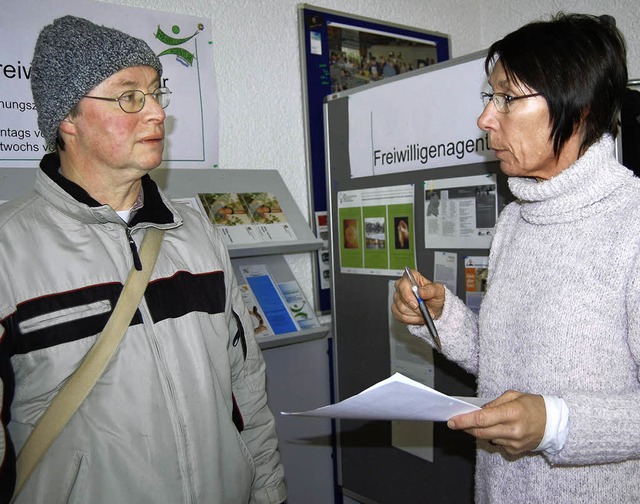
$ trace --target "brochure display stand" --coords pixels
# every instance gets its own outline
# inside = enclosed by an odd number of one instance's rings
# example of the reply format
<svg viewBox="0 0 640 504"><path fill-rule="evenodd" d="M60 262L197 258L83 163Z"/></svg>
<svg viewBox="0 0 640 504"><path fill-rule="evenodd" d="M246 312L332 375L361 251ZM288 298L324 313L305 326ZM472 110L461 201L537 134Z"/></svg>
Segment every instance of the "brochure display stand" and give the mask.
<svg viewBox="0 0 640 504"><path fill-rule="evenodd" d="M309 409L331 402L329 342L329 327L318 323L313 307L304 297L283 255L315 251L322 246L322 241L314 236L278 172L274 170L159 170L152 171L152 177L170 199L189 199L218 224L225 238L235 273L254 323L254 329L266 363L268 402L276 421L281 459L284 466L289 502L333 502L334 492L332 427L330 419L316 419L308 421L282 416L279 412L295 409Z"/></svg>
<svg viewBox="0 0 640 504"><path fill-rule="evenodd" d="M195 198L199 195L218 195L220 199L211 201L213 207L206 209L213 212L226 206L231 208L224 196L262 193L273 196L280 205L280 209L293 233L285 239L280 239L276 236L271 240L256 240L240 239L236 242L228 242L227 247L232 258L257 256L314 251L321 247L322 241L315 237L288 190L277 170L179 170L157 169L150 174L170 199ZM227 230L232 228L217 221Z"/></svg>
<svg viewBox="0 0 640 504"><path fill-rule="evenodd" d="M277 170L173 170L157 169L150 174L170 199L185 201L205 212L221 231L226 241L238 283L246 296L245 301L255 323L256 336L262 349L326 337L329 329L318 322L313 308L304 297L283 255L318 250L323 241L315 237L293 199Z"/></svg>
<svg viewBox="0 0 640 504"><path fill-rule="evenodd" d="M0 202L8 201L31 190L34 186L36 169L32 168L0 168Z"/></svg>

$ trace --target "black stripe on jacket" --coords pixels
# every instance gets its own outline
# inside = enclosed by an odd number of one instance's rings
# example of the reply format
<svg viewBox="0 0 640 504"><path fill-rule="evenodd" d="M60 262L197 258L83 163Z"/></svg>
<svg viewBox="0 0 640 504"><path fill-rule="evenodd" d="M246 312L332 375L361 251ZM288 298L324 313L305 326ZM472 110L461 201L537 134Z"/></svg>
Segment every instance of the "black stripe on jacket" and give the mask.
<svg viewBox="0 0 640 504"><path fill-rule="evenodd" d="M25 301L19 304L15 312L1 323L6 329L4 345L9 355L23 354L92 336L101 332L113 310L123 287L119 282L89 286L81 289L53 294ZM193 312L202 312L212 314L225 312L225 288L224 273L220 271L202 274L197 274L181 271L170 277L155 280L149 283L145 292L145 299L154 323L167 319L178 318ZM108 301L111 308L103 313L82 315L83 309L101 301ZM41 327L35 327L24 333L21 328L22 323L42 319ZM130 325L142 324L141 313L137 309ZM50 314L63 314L72 311L72 316L60 316L51 320Z"/></svg>

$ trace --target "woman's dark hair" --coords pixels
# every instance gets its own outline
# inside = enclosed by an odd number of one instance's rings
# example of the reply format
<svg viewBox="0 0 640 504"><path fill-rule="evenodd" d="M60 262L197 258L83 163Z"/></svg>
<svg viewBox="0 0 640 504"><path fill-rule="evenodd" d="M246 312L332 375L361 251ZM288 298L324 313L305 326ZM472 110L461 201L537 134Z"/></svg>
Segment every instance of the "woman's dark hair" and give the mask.
<svg viewBox="0 0 640 504"><path fill-rule="evenodd" d="M625 42L612 17L560 13L551 20L530 23L513 32L491 45L485 63L485 69L488 76L499 58L511 84L519 82L539 93L546 99L549 108L554 152L557 158L565 144L577 128L581 126L583 135L581 154L605 133L617 134L618 117L627 83L626 47Z"/></svg>

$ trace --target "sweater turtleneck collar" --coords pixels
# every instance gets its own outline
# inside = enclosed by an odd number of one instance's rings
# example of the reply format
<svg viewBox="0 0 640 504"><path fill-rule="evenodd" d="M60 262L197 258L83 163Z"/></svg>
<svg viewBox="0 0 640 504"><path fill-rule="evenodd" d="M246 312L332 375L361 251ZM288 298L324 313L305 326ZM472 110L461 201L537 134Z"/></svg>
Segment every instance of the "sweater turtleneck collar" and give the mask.
<svg viewBox="0 0 640 504"><path fill-rule="evenodd" d="M594 144L572 165L553 178L539 182L533 178L513 177L508 178L509 187L521 206L521 215L525 220L534 224L548 224L566 222L584 218L607 209L606 197L634 176L633 173L617 162L614 156L614 141L610 135L605 135Z"/></svg>

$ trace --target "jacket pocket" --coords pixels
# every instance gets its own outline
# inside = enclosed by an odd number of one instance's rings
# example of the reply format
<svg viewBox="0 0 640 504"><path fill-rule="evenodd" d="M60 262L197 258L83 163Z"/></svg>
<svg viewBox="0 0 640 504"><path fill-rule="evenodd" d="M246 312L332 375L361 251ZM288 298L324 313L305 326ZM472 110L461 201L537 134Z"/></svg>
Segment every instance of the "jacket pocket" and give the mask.
<svg viewBox="0 0 640 504"><path fill-rule="evenodd" d="M235 347L240 343L242 348L243 354L243 358L246 359L247 355L247 342L246 337L242 323L240 317L234 310L233 313L232 311L237 328L232 341L233 346Z"/></svg>
<svg viewBox="0 0 640 504"><path fill-rule="evenodd" d="M20 322L19 325L20 332L24 335L50 327L61 324L70 322L111 312L111 302L108 300L102 300L80 306L76 306L59 310L34 317Z"/></svg>
<svg viewBox="0 0 640 504"><path fill-rule="evenodd" d="M86 503L87 501L84 490L86 479L86 475L88 468L88 457L82 452L76 452L71 462L68 475L65 484L66 491L63 495L64 497L60 502L63 504L79 504Z"/></svg>
<svg viewBox="0 0 640 504"><path fill-rule="evenodd" d="M72 457L57 461L49 460L46 454L29 479L16 499L16 504L50 503L55 504L85 504L89 501L86 494L86 486L89 458L86 454L77 450Z"/></svg>

